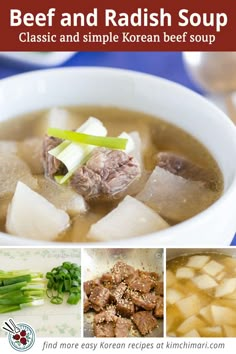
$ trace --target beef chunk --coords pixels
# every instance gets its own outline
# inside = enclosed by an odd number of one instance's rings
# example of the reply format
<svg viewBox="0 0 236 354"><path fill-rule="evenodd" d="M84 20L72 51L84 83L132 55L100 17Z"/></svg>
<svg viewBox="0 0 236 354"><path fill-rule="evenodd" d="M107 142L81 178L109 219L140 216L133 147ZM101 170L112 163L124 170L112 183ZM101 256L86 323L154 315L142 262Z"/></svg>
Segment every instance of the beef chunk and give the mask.
<svg viewBox="0 0 236 354"><path fill-rule="evenodd" d="M117 313L121 315L121 316L128 317L129 319L134 312L134 306L133 302L127 299L122 299L118 301L116 307Z"/></svg>
<svg viewBox="0 0 236 354"><path fill-rule="evenodd" d="M102 286L96 286L92 291L89 297L89 302L90 300L91 304L95 310L96 311L100 310L106 306L108 304L110 296L110 291Z"/></svg>
<svg viewBox="0 0 236 354"><path fill-rule="evenodd" d="M83 301L84 305L84 313L88 312L90 308L90 304L91 305L86 294L84 294L84 303Z"/></svg>
<svg viewBox="0 0 236 354"><path fill-rule="evenodd" d="M43 142L43 152L42 154L44 171L47 176L53 179L53 178L55 174L64 175L67 171L66 166L59 160L53 156L48 153L48 151L58 146L62 141L63 140L45 135Z"/></svg>
<svg viewBox="0 0 236 354"><path fill-rule="evenodd" d="M139 271L140 276L143 277L149 277L153 280L157 280L159 279L159 275L155 272L149 272L143 271Z"/></svg>
<svg viewBox="0 0 236 354"><path fill-rule="evenodd" d="M143 336L149 334L147 333L151 333L152 330L157 327L158 323L156 319L151 313L152 312L145 311L141 311L135 313L132 318L139 331Z"/></svg>
<svg viewBox="0 0 236 354"><path fill-rule="evenodd" d="M135 291L139 291L142 293L149 293L151 290L155 285L155 281L148 276L142 275L141 277L137 272L132 278L130 277L128 281L129 288Z"/></svg>
<svg viewBox="0 0 236 354"><path fill-rule="evenodd" d="M158 156L158 166L165 169L171 173L182 177L189 180L196 181L202 181L204 184L209 186L209 181L212 181L212 173L208 170L192 162L186 158L180 155L170 152L159 152L157 158Z"/></svg>
<svg viewBox="0 0 236 354"><path fill-rule="evenodd" d="M155 292L158 296L159 295L163 296L163 290L164 290L163 286L163 282L161 281L157 282L155 284Z"/></svg>
<svg viewBox="0 0 236 354"><path fill-rule="evenodd" d="M102 275L100 281L101 279L101 282L105 283L109 282L112 283L113 281L113 274L108 272L109 273L105 273Z"/></svg>
<svg viewBox="0 0 236 354"><path fill-rule="evenodd" d="M157 301L156 306L154 312L155 317L159 318L163 318L163 297L161 296L157 296Z"/></svg>
<svg viewBox="0 0 236 354"><path fill-rule="evenodd" d="M108 322L115 322L117 318L116 315L116 308L113 306L109 306L107 309L95 315L94 320L97 325L97 323Z"/></svg>
<svg viewBox="0 0 236 354"><path fill-rule="evenodd" d="M129 277L134 275L135 273L135 269L127 264L121 261L119 261L114 265L112 269L113 277L113 281L117 284Z"/></svg>
<svg viewBox="0 0 236 354"><path fill-rule="evenodd" d="M115 331L114 324L113 322L109 322L97 323L97 325L94 321L94 332L96 337L114 337L115 335Z"/></svg>
<svg viewBox="0 0 236 354"><path fill-rule="evenodd" d="M157 295L154 293L141 294L137 292L133 292L131 295L131 298L134 304L146 310L152 310L155 308L157 299Z"/></svg>
<svg viewBox="0 0 236 354"><path fill-rule="evenodd" d="M71 184L72 188L85 197L86 201L93 198L112 198L122 191L126 190L133 181L140 176L141 173L139 164L135 159L124 152L119 150L111 150L103 148L98 148L93 151L92 155L85 165L81 167L76 171L71 179Z"/></svg>
<svg viewBox="0 0 236 354"><path fill-rule="evenodd" d="M120 283L111 294L111 297L112 301L117 302L119 302L122 298L127 288L127 285L124 283Z"/></svg>
<svg viewBox="0 0 236 354"><path fill-rule="evenodd" d="M129 336L129 332L131 328L131 321L132 320L119 317L116 322L115 331L115 337L127 337Z"/></svg>
<svg viewBox="0 0 236 354"><path fill-rule="evenodd" d="M90 295L92 291L95 287L96 286L100 284L100 282L97 278L96 280L92 280L84 282L84 290L87 296L91 296Z"/></svg>

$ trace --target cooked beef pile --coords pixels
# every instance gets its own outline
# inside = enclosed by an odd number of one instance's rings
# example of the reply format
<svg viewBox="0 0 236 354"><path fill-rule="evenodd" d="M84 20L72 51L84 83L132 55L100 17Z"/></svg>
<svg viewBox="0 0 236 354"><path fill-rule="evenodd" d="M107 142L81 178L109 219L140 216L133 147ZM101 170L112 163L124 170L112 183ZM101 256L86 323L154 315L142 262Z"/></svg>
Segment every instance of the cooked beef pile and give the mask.
<svg viewBox="0 0 236 354"><path fill-rule="evenodd" d="M163 318L163 283L159 279L159 275L154 272L147 272L135 269L131 266L125 263L118 261L113 267L110 272L104 274L97 279L84 282L84 292L85 296L84 303L84 312L92 311L95 312L94 321L94 335L97 337L128 337L132 330L138 330L140 335L144 336L152 332L155 328L159 326L158 319Z"/></svg>

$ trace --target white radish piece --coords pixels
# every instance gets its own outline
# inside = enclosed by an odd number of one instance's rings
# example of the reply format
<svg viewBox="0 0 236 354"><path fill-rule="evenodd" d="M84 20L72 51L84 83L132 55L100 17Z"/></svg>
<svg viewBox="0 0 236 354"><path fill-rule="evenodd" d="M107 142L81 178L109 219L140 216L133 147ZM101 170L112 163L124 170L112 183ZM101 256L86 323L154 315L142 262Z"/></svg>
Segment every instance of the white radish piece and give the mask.
<svg viewBox="0 0 236 354"><path fill-rule="evenodd" d="M169 332L168 335L168 337L176 337L177 336L175 332Z"/></svg>
<svg viewBox="0 0 236 354"><path fill-rule="evenodd" d="M24 183L33 189L37 189L37 181L32 175L30 169L26 163L14 154L0 154L0 164L1 168L0 179L0 199L11 198L15 190L18 180Z"/></svg>
<svg viewBox="0 0 236 354"><path fill-rule="evenodd" d="M40 195L41 195L45 198L57 208L66 211L70 216L74 216L80 214L84 214L88 209L87 205L83 197L77 193L68 186L59 185L52 181L43 177L39 177L38 180L39 187L38 191Z"/></svg>
<svg viewBox="0 0 236 354"><path fill-rule="evenodd" d="M174 304L182 298L184 297L184 294L177 290L173 289L167 289L166 294L166 299L167 303L172 304Z"/></svg>
<svg viewBox="0 0 236 354"><path fill-rule="evenodd" d="M132 197L126 196L124 200L114 209L108 214L96 223L92 225L87 236L88 239L99 241L113 241L119 239L124 239L136 236L140 236L170 227L158 214L148 207L139 201Z"/></svg>
<svg viewBox="0 0 236 354"><path fill-rule="evenodd" d="M128 141L126 147L124 151L128 154L129 154L133 151L135 150L135 144L133 138L130 136L132 135L125 132L123 132L117 137L121 138L129 140Z"/></svg>
<svg viewBox="0 0 236 354"><path fill-rule="evenodd" d="M175 305L184 317L187 318L193 315L194 315L198 314L201 307L200 305L200 301L197 295L193 294L195 295L191 295L177 301Z"/></svg>
<svg viewBox="0 0 236 354"><path fill-rule="evenodd" d="M209 275L214 277L224 269L224 266L221 264L213 260L212 260L206 264L203 268L203 271L207 273Z"/></svg>
<svg viewBox="0 0 236 354"><path fill-rule="evenodd" d="M169 287L170 287L176 282L176 278L173 272L169 270L167 270L166 273L166 286Z"/></svg>
<svg viewBox="0 0 236 354"><path fill-rule="evenodd" d="M225 279L216 287L215 292L215 297L223 297L232 293L236 290L236 278L231 278L229 279Z"/></svg>
<svg viewBox="0 0 236 354"><path fill-rule="evenodd" d="M0 154L16 154L18 149L18 142L14 141L2 140L0 142Z"/></svg>
<svg viewBox="0 0 236 354"><path fill-rule="evenodd" d="M225 296L226 299L235 300L236 300L236 291L234 291L234 292L230 294Z"/></svg>
<svg viewBox="0 0 236 354"><path fill-rule="evenodd" d="M129 135L132 139L134 143L134 149L130 151L130 155L134 157L139 163L142 172L143 168L142 143L139 132L134 131L130 133L129 134Z"/></svg>
<svg viewBox="0 0 236 354"><path fill-rule="evenodd" d="M184 337L200 337L199 332L195 329L193 329L188 332L184 334Z"/></svg>
<svg viewBox="0 0 236 354"><path fill-rule="evenodd" d="M205 325L204 321L203 321L196 316L194 315L189 317L181 323L181 325L177 328L177 332L181 334L185 334L193 330L197 330Z"/></svg>
<svg viewBox="0 0 236 354"><path fill-rule="evenodd" d="M203 186L202 183L185 179L179 176L175 175L164 169L159 167L156 167L149 178L144 188L137 196L137 198L154 209L163 217L174 222L179 222L187 219L199 213L204 210L209 206L210 206L215 199L215 193L211 190Z"/></svg>
<svg viewBox="0 0 236 354"><path fill-rule="evenodd" d="M235 326L236 324L236 311L233 310L227 307L223 306L211 305L212 311L213 321L215 325L230 325Z"/></svg>
<svg viewBox="0 0 236 354"><path fill-rule="evenodd" d="M223 260L223 264L228 267L232 270L232 269L236 269L236 258L234 257L225 257Z"/></svg>
<svg viewBox="0 0 236 354"><path fill-rule="evenodd" d="M214 326L212 327L203 327L199 329L199 333L201 334L201 337L222 337L222 330L221 326Z"/></svg>
<svg viewBox="0 0 236 354"><path fill-rule="evenodd" d="M181 267L177 269L176 274L176 278L181 279L190 279L194 277L195 273L196 272L192 269L188 267Z"/></svg>
<svg viewBox="0 0 236 354"><path fill-rule="evenodd" d="M69 129L73 129L73 126L71 126L70 117L71 114L66 110L62 108L54 107L47 112L47 128L52 127L50 128Z"/></svg>
<svg viewBox="0 0 236 354"><path fill-rule="evenodd" d="M63 231L69 226L70 220L68 214L57 208L43 197L29 188L21 182L18 182L14 196L8 210L6 225L7 232L14 235L31 239L45 241L52 241Z"/></svg>
<svg viewBox="0 0 236 354"><path fill-rule="evenodd" d="M212 324L213 320L211 311L211 307L212 306L208 305L204 307L199 311L199 313L204 319L205 320L210 324Z"/></svg>
<svg viewBox="0 0 236 354"><path fill-rule="evenodd" d="M182 315L178 312L178 311L175 306L170 306L172 307L167 307L166 314L166 330L167 332L172 331L172 330L175 326L176 321L178 321L178 316Z"/></svg>
<svg viewBox="0 0 236 354"><path fill-rule="evenodd" d="M226 272L222 271L224 272L219 273L216 277L215 275L215 280L219 282L220 281L226 276Z"/></svg>
<svg viewBox="0 0 236 354"><path fill-rule="evenodd" d="M210 258L209 256L205 255L196 255L189 257L187 264L186 265L186 266L191 267L196 269L200 269L204 267L204 266L208 261Z"/></svg>
<svg viewBox="0 0 236 354"><path fill-rule="evenodd" d="M23 141L18 143L18 155L21 159L25 161L30 168L32 174L43 174L44 170L43 167L42 156L42 152L43 142L42 138L37 137L33 137L33 138L26 139Z"/></svg>
<svg viewBox="0 0 236 354"><path fill-rule="evenodd" d="M210 289L216 287L218 284L213 278L206 274L202 274L204 275L200 275L193 278L192 280L196 286L200 289Z"/></svg>
<svg viewBox="0 0 236 354"><path fill-rule="evenodd" d="M234 327L227 325L223 325L223 330L225 334L226 337L236 337L236 327Z"/></svg>

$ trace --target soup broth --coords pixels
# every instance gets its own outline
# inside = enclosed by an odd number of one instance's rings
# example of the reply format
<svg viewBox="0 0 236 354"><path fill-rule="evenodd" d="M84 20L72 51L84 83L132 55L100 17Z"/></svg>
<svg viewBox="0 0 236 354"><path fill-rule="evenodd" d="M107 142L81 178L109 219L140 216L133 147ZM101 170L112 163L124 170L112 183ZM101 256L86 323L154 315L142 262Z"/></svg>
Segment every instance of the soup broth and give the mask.
<svg viewBox="0 0 236 354"><path fill-rule="evenodd" d="M135 131L140 134L144 166L145 171L150 174L157 164L157 153L163 151L170 151L182 155L196 164L210 171L211 176L214 187L214 193L211 194L211 200L207 201L209 205L219 198L223 189L223 179L219 167L211 155L203 145L190 135L177 127L162 120L144 113L110 107L84 106L77 107L65 107L69 114L66 124L66 128L72 130L77 129L90 116L100 119L107 128L109 136L117 136L122 132L130 132ZM48 125L48 119L46 110L29 114L4 122L0 123L0 140L14 140L19 142L27 138L34 137L43 137L47 131ZM86 236L91 225L110 212L120 202L119 198L111 201L91 201L89 204L89 210L84 215L74 216L71 221L71 226L64 232L58 236L57 241L76 242L88 242ZM0 217L0 227L1 231L6 231L5 226L6 219ZM165 219L170 225L174 225L177 221L167 216Z"/></svg>

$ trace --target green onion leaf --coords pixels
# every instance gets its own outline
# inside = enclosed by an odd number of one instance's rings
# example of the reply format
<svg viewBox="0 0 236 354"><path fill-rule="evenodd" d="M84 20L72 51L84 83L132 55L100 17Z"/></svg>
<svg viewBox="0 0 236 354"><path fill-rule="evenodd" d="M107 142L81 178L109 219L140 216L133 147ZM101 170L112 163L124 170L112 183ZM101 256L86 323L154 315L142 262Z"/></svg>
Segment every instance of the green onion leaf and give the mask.
<svg viewBox="0 0 236 354"><path fill-rule="evenodd" d="M122 138L112 137L108 137L96 136L82 133L65 130L63 130L56 128L48 128L47 135L71 141L75 143L85 144L113 149L125 150L127 145L128 139Z"/></svg>

